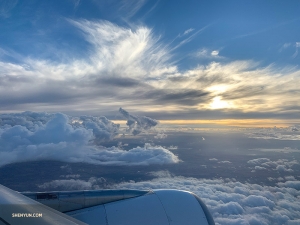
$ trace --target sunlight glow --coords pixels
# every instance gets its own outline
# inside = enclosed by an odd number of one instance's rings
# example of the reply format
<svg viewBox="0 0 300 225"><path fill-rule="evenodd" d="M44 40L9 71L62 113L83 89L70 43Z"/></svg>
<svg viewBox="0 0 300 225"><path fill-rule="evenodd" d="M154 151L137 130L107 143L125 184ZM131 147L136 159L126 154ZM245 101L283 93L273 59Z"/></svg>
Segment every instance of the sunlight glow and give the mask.
<svg viewBox="0 0 300 225"><path fill-rule="evenodd" d="M217 109L228 108L230 107L228 102L221 100L221 98L222 97L218 96L214 98L212 102L211 104L210 102L210 108L213 109Z"/></svg>

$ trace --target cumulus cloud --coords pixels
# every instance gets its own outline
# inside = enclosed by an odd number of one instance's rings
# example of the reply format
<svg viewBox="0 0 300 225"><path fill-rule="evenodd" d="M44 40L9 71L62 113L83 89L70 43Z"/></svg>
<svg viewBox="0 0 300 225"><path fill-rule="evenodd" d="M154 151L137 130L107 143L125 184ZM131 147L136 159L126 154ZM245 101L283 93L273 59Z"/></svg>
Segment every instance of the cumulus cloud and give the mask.
<svg viewBox="0 0 300 225"><path fill-rule="evenodd" d="M279 183L277 184L281 187L286 187L295 189L299 191L300 189L300 181L287 181L284 183Z"/></svg>
<svg viewBox="0 0 300 225"><path fill-rule="evenodd" d="M88 130L92 130L95 138L95 141L99 143L99 142L113 139L119 132L120 125L118 124L114 124L114 123L103 116L99 117L87 116L81 116L77 118L75 117L72 118L72 125L76 127L83 127Z"/></svg>
<svg viewBox="0 0 300 225"><path fill-rule="evenodd" d="M173 176L164 171L161 173L157 173L158 177L151 180L139 182L126 182L113 185L113 188L138 189L159 189L163 188L172 189L178 189L191 191L198 195L203 200L210 210L217 225L248 224L267 225L272 224L276 225L289 224L297 224L299 217L300 205L298 204L299 188L299 182L293 181L288 181L284 183L280 183L274 187L255 184L243 183L228 179L216 179L212 180L206 179L199 179L187 177Z"/></svg>
<svg viewBox="0 0 300 225"><path fill-rule="evenodd" d="M264 167L259 166L255 166L254 169L257 170L266 170L266 168Z"/></svg>
<svg viewBox="0 0 300 225"><path fill-rule="evenodd" d="M164 133L158 133L153 137L156 139L163 139L167 138L168 135Z"/></svg>
<svg viewBox="0 0 300 225"><path fill-rule="evenodd" d="M127 119L127 123L126 124L129 128L128 130L131 134L136 135L141 133L142 132L150 129L158 124L158 121L149 117L143 116L139 116L133 115L121 108L120 107L119 111L123 117Z"/></svg>
<svg viewBox="0 0 300 225"><path fill-rule="evenodd" d="M204 48L201 49L197 51L199 52L196 52L195 56L198 58L213 59L223 59L223 57L219 56L219 51L217 50L211 50Z"/></svg>
<svg viewBox="0 0 300 225"><path fill-rule="evenodd" d="M38 187L42 190L52 190L50 191L59 190L93 190L106 187L106 179L102 177L100 178L92 177L87 180L88 181L77 179L70 179L54 180L38 185Z"/></svg>
<svg viewBox="0 0 300 225"><path fill-rule="evenodd" d="M293 171L292 167L297 164L299 164L300 163L296 160L294 160L290 161L286 159L282 159L275 161L271 161L270 159L266 158L256 158L258 159L249 160L247 163L251 165L254 170L265 170L269 169L276 170L282 172L293 172Z"/></svg>
<svg viewBox="0 0 300 225"><path fill-rule="evenodd" d="M36 160L56 160L68 162L80 162L104 165L142 165L174 163L180 162L178 157L163 147L146 144L142 147L133 148L127 151L117 147L106 148L100 145L102 141L111 139L118 133L119 125L115 124L104 117L93 117L89 116L75 117L71 117L61 113L51 114L26 112L18 114L6 114L0 116L0 166L16 162ZM151 118L140 117L142 121L139 126L139 129L149 129L148 121L151 125Z"/></svg>

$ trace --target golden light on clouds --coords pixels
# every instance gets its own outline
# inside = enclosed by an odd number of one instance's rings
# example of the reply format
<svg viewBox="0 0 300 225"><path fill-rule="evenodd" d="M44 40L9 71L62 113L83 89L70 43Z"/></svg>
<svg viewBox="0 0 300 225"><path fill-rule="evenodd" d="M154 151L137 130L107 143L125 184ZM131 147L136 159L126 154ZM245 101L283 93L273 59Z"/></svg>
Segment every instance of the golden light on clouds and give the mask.
<svg viewBox="0 0 300 225"><path fill-rule="evenodd" d="M160 120L161 125L162 124L187 125L202 125L200 124L207 125L215 125L226 126L247 127L275 127L273 126L280 127L288 127L298 123L300 123L300 119L285 120L275 119L221 119L215 120Z"/></svg>
<svg viewBox="0 0 300 225"><path fill-rule="evenodd" d="M170 125L202 125L200 124L207 125L216 125L234 127L263 127L267 128L276 126L277 127L287 127L292 126L295 124L300 124L300 119L283 120L279 119L217 119L213 120L159 120L160 124L165 125L163 124ZM125 125L127 121L123 120L113 120L114 123Z"/></svg>

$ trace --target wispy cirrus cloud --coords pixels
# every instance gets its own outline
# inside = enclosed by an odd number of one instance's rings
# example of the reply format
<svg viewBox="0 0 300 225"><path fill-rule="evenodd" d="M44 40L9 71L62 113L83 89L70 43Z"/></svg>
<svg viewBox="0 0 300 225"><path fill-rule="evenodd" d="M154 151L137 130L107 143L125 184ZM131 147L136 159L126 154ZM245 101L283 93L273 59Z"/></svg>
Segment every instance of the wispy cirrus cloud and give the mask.
<svg viewBox="0 0 300 225"><path fill-rule="evenodd" d="M175 55L175 49L191 40L206 27L193 33L178 44L172 47L172 43L164 43L159 37L155 35L153 30L145 26L124 27L107 21L68 20L70 24L77 28L88 45L88 58L69 58L59 61L54 61L29 57L18 57L20 63L0 61L1 74L0 85L0 92L1 96L0 103L2 111L22 110L51 111L64 111L67 107L69 112L84 111L90 113L95 113L100 109L106 112L110 112L122 105L126 105L128 109L136 111L149 111L158 112L164 107L167 112L174 113L182 112L185 117L209 110L218 110L224 113L232 112L237 113L262 113L287 117L291 114L295 115L300 109L298 98L300 75L299 69L289 67L279 68L274 65L263 67L257 62L249 60L239 61L232 61L228 59L219 62L215 60L220 59L219 50L205 48L199 51L199 57L208 57L209 63L184 70L178 68Z"/></svg>

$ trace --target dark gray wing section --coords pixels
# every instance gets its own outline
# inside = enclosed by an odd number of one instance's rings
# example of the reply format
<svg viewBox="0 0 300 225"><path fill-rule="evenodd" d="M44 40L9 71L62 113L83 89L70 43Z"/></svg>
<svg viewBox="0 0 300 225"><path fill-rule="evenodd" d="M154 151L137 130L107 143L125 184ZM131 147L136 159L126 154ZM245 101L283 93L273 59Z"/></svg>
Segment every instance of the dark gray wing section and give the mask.
<svg viewBox="0 0 300 225"><path fill-rule="evenodd" d="M42 225L40 224L47 225L88 225L80 221L69 216L59 212L46 206L23 195L17 192L5 187L0 184L0 225Z"/></svg>

